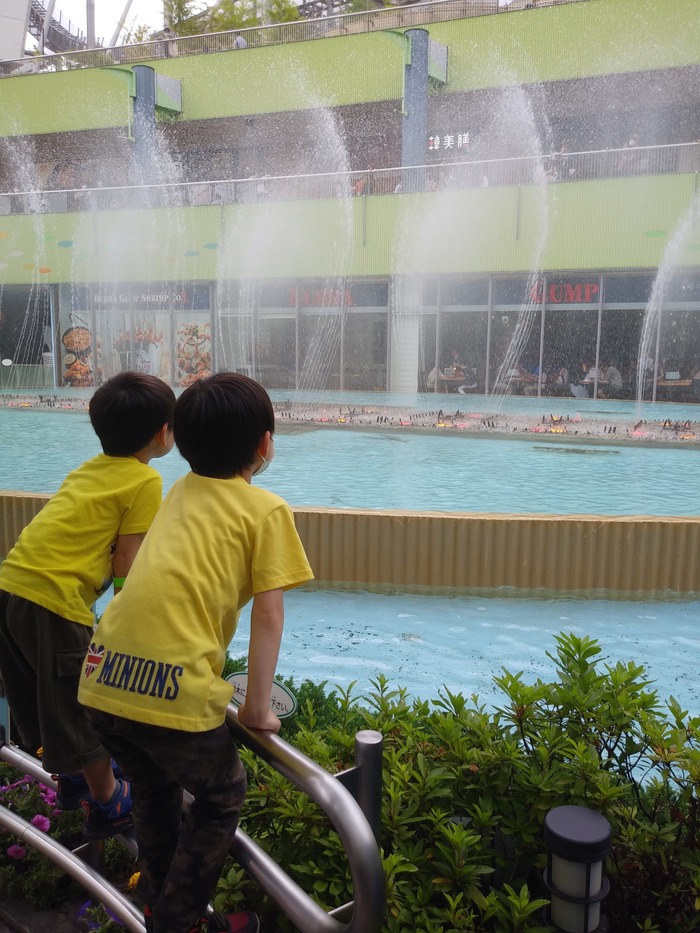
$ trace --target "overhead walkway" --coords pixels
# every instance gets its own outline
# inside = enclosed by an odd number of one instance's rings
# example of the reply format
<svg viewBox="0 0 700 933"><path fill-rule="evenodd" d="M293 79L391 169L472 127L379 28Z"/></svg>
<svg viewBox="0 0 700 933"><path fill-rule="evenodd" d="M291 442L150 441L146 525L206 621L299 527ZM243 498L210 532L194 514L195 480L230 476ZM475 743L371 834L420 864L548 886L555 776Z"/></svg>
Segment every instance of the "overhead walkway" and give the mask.
<svg viewBox="0 0 700 933"><path fill-rule="evenodd" d="M253 732L239 723L235 706L229 705L227 721L238 742L250 748L323 809L337 831L346 853L352 881L353 901L327 912L295 882L272 857L239 828L230 853L302 933L381 933L385 909L385 889L383 869L378 846L382 784L382 735L368 730L356 734L354 767L333 776L274 734ZM35 849L62 869L114 914L130 933L145 933L142 915L134 903L106 880L100 871L100 843L87 844L72 852L4 806L0 805L0 828L18 837L22 843ZM0 696L0 759L47 786L56 786L38 760L4 741L9 732L6 702ZM132 836L121 836L121 841L136 854L138 849Z"/></svg>
<svg viewBox="0 0 700 933"><path fill-rule="evenodd" d="M66 20L59 11L58 18L54 16L48 21L44 35L44 45L54 53L59 54L87 49L87 41L86 37L76 24ZM29 12L29 34L40 42L46 19L47 11L43 3L38 0L28 0Z"/></svg>
<svg viewBox="0 0 700 933"><path fill-rule="evenodd" d="M422 2L375 8L358 13L336 14L336 10L343 9L342 0L319 1L321 6L310 0L304 8L309 16L292 22L252 27L247 29L180 37L165 43L162 38L113 48L86 49L84 43L69 55L63 52L31 58L31 68L26 61L7 59L0 63L0 78L26 74L111 66L115 64L140 63L174 56L190 56L236 50L236 36L243 35L249 49L342 35L414 28L440 22L479 16L508 13L512 7L499 5L499 0L426 0ZM538 0L541 7L593 1L589 0ZM326 15L317 15L318 9L325 9ZM41 6L39 0L29 0L34 5Z"/></svg>

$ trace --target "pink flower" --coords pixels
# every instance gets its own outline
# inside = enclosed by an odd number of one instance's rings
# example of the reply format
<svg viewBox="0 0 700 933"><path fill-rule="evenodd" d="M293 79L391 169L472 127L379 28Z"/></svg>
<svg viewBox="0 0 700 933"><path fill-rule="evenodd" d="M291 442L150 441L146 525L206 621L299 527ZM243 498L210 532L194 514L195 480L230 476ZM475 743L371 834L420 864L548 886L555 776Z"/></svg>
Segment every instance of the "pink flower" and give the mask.
<svg viewBox="0 0 700 933"><path fill-rule="evenodd" d="M0 788L0 793L4 793L8 791L12 790L25 785L31 783L32 779L29 775L26 775L13 783L8 784Z"/></svg>
<svg viewBox="0 0 700 933"><path fill-rule="evenodd" d="M40 795L41 799L49 806L51 807L55 806L56 798L56 793L53 789L42 786L42 789Z"/></svg>
<svg viewBox="0 0 700 933"><path fill-rule="evenodd" d="M44 832L48 832L51 824L49 819L45 816L41 814L36 814L30 821L30 823L39 829Z"/></svg>
<svg viewBox="0 0 700 933"><path fill-rule="evenodd" d="M26 850L22 845L14 844L6 850L8 857L17 860L22 860L27 854Z"/></svg>

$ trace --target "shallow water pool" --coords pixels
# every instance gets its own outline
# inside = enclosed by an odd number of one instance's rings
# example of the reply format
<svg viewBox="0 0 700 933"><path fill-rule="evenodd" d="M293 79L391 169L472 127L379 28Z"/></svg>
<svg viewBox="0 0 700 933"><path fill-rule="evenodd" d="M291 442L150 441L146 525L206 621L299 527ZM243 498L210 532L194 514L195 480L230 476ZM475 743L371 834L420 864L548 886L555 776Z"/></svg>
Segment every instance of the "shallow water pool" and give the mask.
<svg viewBox="0 0 700 933"><path fill-rule="evenodd" d="M611 663L633 661L645 665L662 701L673 695L690 713L700 714L700 684L696 675L700 662L700 601L611 602L603 599L482 597L440 597L290 590L285 597L286 621L277 675L294 677L296 684L307 678L346 688L355 679L359 694L372 689L369 682L383 672L393 687L404 686L414 698L434 699L442 685L466 696L476 693L489 706L499 705L503 698L492 679L505 667L512 673L523 671L528 682L554 677L554 666L545 653L555 651L555 635L565 631L597 639L602 647L601 657ZM233 656L246 654L251 614L246 607L230 650Z"/></svg>
<svg viewBox="0 0 700 933"><path fill-rule="evenodd" d="M505 439L493 437L324 428L295 429L289 434L282 425L276 436L276 459L260 482L296 506L516 513L695 515L700 514L700 450L687 447L655 447L547 441L540 436ZM54 493L68 472L100 449L85 412L0 409L0 489L44 493ZM189 468L175 449L167 457L151 462L162 474L165 490Z"/></svg>

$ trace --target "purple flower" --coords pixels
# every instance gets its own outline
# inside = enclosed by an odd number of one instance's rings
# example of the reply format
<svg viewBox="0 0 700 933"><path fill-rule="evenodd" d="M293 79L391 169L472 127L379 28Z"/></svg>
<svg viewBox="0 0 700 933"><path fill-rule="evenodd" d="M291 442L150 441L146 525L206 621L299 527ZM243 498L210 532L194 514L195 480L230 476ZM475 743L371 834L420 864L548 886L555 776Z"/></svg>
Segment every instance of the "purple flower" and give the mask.
<svg viewBox="0 0 700 933"><path fill-rule="evenodd" d="M55 804L56 796L56 792L54 789L43 784L39 784L40 793L40 797L47 805L52 806Z"/></svg>
<svg viewBox="0 0 700 933"><path fill-rule="evenodd" d="M39 829L44 832L48 832L51 824L49 819L45 816L41 814L36 814L30 821L31 824Z"/></svg>
<svg viewBox="0 0 700 933"><path fill-rule="evenodd" d="M0 793L4 793L30 783L32 779L29 775L25 775L25 776L13 783L6 785L0 789Z"/></svg>
<svg viewBox="0 0 700 933"><path fill-rule="evenodd" d="M22 860L27 854L26 850L23 846L16 844L12 844L6 851L9 858L17 860Z"/></svg>

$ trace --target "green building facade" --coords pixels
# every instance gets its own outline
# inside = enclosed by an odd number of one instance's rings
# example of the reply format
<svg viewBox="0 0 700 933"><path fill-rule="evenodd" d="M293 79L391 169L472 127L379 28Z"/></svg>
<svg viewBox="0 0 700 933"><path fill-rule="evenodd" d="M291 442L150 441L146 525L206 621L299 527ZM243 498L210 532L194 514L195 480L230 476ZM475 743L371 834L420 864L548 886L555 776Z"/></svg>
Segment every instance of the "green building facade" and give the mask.
<svg viewBox="0 0 700 933"><path fill-rule="evenodd" d="M4 386L93 386L123 366L147 369L180 386L215 368L248 372L270 388L309 389L519 391L528 372L530 392L567 394L581 369L612 366L623 376L615 394L632 397L640 386L657 397L693 399L700 365L700 0L589 0L475 15L486 4L450 1L248 31L248 48L234 50L226 34L0 64L0 351ZM430 58L419 59L427 36Z"/></svg>

